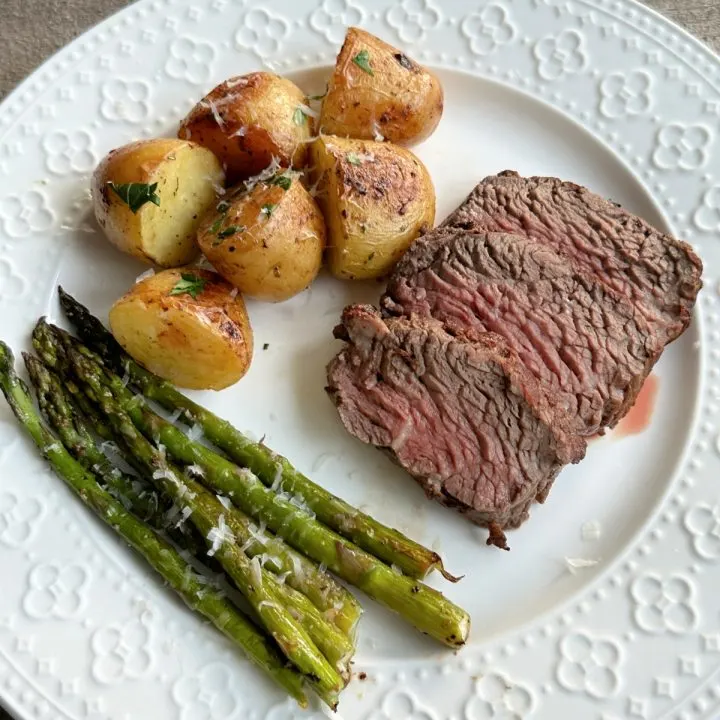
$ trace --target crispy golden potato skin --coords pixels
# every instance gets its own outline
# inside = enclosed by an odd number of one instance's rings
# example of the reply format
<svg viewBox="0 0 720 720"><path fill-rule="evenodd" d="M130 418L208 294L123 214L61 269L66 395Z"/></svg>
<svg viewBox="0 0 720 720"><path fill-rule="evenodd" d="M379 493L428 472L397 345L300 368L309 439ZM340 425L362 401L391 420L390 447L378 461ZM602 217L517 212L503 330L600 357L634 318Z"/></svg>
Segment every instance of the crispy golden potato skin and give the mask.
<svg viewBox="0 0 720 720"><path fill-rule="evenodd" d="M220 210L211 211L203 221L198 234L198 242L204 254L221 275L245 294L256 299L276 302L285 300L307 288L315 278L320 270L325 242L325 224L318 206L299 180L293 178L287 191L279 186L259 182L248 192L228 193ZM239 229L226 237L222 236L234 228Z"/></svg>
<svg viewBox="0 0 720 720"><path fill-rule="evenodd" d="M146 262L165 267L179 266L191 261L199 254L195 236L202 215L216 202L216 188L223 184L224 176L219 161L211 152L197 144L181 140L162 138L131 143L110 152L96 168L91 185L93 207L96 218L110 242L121 250ZM156 192L160 199L160 206L147 202L136 213L108 186L110 182L119 185L130 183L158 184Z"/></svg>
<svg viewBox="0 0 720 720"><path fill-rule="evenodd" d="M322 136L312 143L310 150L313 176L317 186L317 198L327 224L328 265L334 276L346 279L374 279L388 274L415 238L432 227L435 215L435 192L429 173L419 159L408 150L391 144L327 136Z"/></svg>
<svg viewBox="0 0 720 720"><path fill-rule="evenodd" d="M430 136L440 121L443 112L444 96L442 86L435 75L409 58L405 54L366 31L352 27L348 30L323 102L319 123L320 131L329 134L364 139L377 139L380 134L388 141L405 146L416 144ZM365 71L354 60L359 54L366 52L372 75Z"/></svg>
<svg viewBox="0 0 720 720"><path fill-rule="evenodd" d="M219 85L194 107L180 125L178 137L196 142L212 150L222 162L230 184L257 174L270 165L274 156L282 166L300 168L305 165L307 156L307 143L314 133L314 119L305 115L301 123L296 122L296 110L307 103L307 99L301 90L289 80L267 72L257 72L230 79Z"/></svg>
<svg viewBox="0 0 720 720"><path fill-rule="evenodd" d="M118 341L132 357L149 370L182 387L193 389L222 389L236 383L249 369L253 351L253 335L243 298L215 272L190 267L163 271L140 281L113 305L109 317L111 330ZM184 273L202 278L206 283L195 299L188 293L176 295L170 294L181 280Z"/></svg>

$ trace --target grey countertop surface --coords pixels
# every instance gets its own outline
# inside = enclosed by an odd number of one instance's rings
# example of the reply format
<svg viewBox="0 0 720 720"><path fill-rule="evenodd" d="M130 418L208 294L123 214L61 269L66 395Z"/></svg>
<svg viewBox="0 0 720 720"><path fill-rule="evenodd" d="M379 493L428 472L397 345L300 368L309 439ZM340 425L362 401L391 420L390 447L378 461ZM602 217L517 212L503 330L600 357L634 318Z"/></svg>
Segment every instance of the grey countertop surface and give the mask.
<svg viewBox="0 0 720 720"><path fill-rule="evenodd" d="M0 100L4 98L16 85L53 53L98 22L131 3L126 0L0 0L0 45L3 49L0 70ZM716 51L720 51L720 0L647 0L646 4L664 14L705 42ZM6 715L0 707L0 720L12 720Z"/></svg>

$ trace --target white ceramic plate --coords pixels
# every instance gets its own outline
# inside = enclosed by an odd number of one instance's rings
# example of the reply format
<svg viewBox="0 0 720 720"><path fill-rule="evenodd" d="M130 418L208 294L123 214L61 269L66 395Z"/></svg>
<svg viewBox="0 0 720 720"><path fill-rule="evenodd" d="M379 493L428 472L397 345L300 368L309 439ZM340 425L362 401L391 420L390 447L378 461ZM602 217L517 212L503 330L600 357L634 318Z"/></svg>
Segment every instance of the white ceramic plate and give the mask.
<svg viewBox="0 0 720 720"><path fill-rule="evenodd" d="M324 485L442 552L450 570L467 575L458 585L432 581L473 615L472 641L460 653L447 652L367 601L356 667L367 678L354 680L343 697L338 718L375 720L715 718L720 709L720 458L719 454L720 338L716 276L720 255L720 62L707 49L664 20L629 0L453 0L326 0L322 2L143 0L75 41L27 80L0 108L0 334L17 349L27 347L29 331L39 314L58 315L54 290L58 279L101 315L144 268L108 247L90 219L88 176L105 151L133 139L173 133L179 120L207 90L230 75L269 66L312 92L322 88L347 24L360 24L438 70L446 91L446 112L436 134L417 150L435 178L441 219L482 176L508 168L571 179L617 200L650 221L693 242L706 263L705 286L690 330L666 351L656 370L658 394L650 425L641 435L607 437L593 444L584 463L562 473L546 505L534 507L530 521L510 535L511 554L484 547L484 535L453 513L426 501L418 488L383 456L345 435L323 390L325 364L336 349L330 331L347 301L378 298L379 286L353 286L322 277L311 290L282 305L250 305L258 348L250 375L230 391L198 395L201 401L267 441ZM285 720L303 716L215 632L188 613L44 466L0 402L0 697L22 718Z"/></svg>

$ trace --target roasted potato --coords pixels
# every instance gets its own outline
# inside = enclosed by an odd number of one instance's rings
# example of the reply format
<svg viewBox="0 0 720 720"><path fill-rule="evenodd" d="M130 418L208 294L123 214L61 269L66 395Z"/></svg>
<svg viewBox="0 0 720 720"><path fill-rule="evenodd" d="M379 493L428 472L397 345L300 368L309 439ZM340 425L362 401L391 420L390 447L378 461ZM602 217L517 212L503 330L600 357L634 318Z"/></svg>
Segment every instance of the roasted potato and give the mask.
<svg viewBox="0 0 720 720"><path fill-rule="evenodd" d="M321 136L310 145L312 173L317 186L317 199L327 223L328 262L331 272L338 277L349 279L368 279L380 277L388 273L419 234L432 227L435 214L435 191L427 169L410 151L391 144L327 136Z"/></svg>
<svg viewBox="0 0 720 720"><path fill-rule="evenodd" d="M198 242L205 256L223 277L246 295L262 300L282 301L304 290L315 278L321 266L325 239L325 224L318 206L293 171L284 171L257 183L249 190L242 187L235 193L229 193L203 221L198 234Z"/></svg>
<svg viewBox="0 0 720 720"><path fill-rule="evenodd" d="M253 351L253 335L243 299L235 289L214 272L189 267L162 271L139 282L112 306L109 317L112 333L125 350L143 366L175 384L186 388L219 390L235 383L248 371Z"/></svg>
<svg viewBox="0 0 720 720"><path fill-rule="evenodd" d="M213 151L223 163L230 184L257 174L270 165L275 157L283 167L304 167L307 155L307 145L314 132L314 121L304 93L291 81L267 72L255 72L243 76L231 78L215 88L191 110L180 126L178 137L196 142Z"/></svg>
<svg viewBox="0 0 720 720"><path fill-rule="evenodd" d="M351 27L347 31L346 37L337 59L322 106L319 125L321 132L362 139L384 140L407 146L415 144L430 136L439 123L443 110L444 95L441 84L435 75L400 51L371 34L358 28Z"/></svg>
<svg viewBox="0 0 720 720"><path fill-rule="evenodd" d="M156 139L133 143L111 151L98 166L92 179L92 194L94 213L110 242L121 250L147 262L167 268L187 264L199 254L196 242L196 235L202 214L216 203L216 190L223 187L224 175L219 162L213 153L197 144L175 139Z"/></svg>

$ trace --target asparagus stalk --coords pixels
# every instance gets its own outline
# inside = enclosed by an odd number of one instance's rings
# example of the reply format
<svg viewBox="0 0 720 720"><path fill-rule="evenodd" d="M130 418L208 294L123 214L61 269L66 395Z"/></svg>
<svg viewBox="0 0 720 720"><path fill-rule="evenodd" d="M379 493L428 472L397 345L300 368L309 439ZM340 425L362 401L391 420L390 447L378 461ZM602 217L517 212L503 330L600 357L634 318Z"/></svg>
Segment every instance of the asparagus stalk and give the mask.
<svg viewBox="0 0 720 720"><path fill-rule="evenodd" d="M320 521L371 554L391 565L395 565L412 577L421 579L436 568L449 580L458 581L444 569L442 560L438 554L411 540L397 530L385 526L315 483L292 466L290 462L261 443L253 442L229 423L186 397L170 384L143 368L128 356L106 328L83 306L59 287L60 302L68 318L76 328L82 340L100 354L104 361L120 373L125 372L146 396L172 412L181 411L180 418L190 425L196 424L201 427L207 439L221 449L240 465L248 467L266 486L273 486L279 473L283 489L291 494L300 496Z"/></svg>
<svg viewBox="0 0 720 720"><path fill-rule="evenodd" d="M0 387L13 412L56 473L98 517L111 527L145 558L191 609L203 615L221 632L245 652L249 659L266 672L303 707L307 707L307 698L303 689L303 676L288 666L268 639L227 600L221 592L203 583L190 565L185 562L175 549L129 512L95 481L95 477L72 458L42 423L34 408L26 386L15 373L13 356L8 346L0 341Z"/></svg>
<svg viewBox="0 0 720 720"><path fill-rule="evenodd" d="M133 511L144 501L132 487L133 481L112 465L98 448L83 421L76 413L71 399L57 376L33 356L24 354L25 362L37 393L41 409L70 453L87 469L91 468L129 500ZM333 666L344 675L348 674L348 662L355 649L349 638L322 616L318 609L303 595L290 587L271 579L293 616L306 627L310 636ZM172 539L202 562L207 562L204 549L195 534L190 534L185 524L167 529L162 514L155 512L151 518L152 524L159 529L168 531ZM231 531L238 521L239 512L231 508L226 514L227 524ZM241 532L235 532L235 537L244 543L253 542L253 538L244 532L244 524ZM273 551L265 548L266 567L273 559L267 553Z"/></svg>
<svg viewBox="0 0 720 720"><path fill-rule="evenodd" d="M361 589L374 599L405 618L421 631L452 647L463 646L469 633L470 621L468 614L437 591L407 576L394 571L388 566L323 525L308 513L267 488L246 468L241 469L223 457L187 437L172 424L148 410L142 397L133 395L116 375L107 371L86 347L83 352L70 351L75 371L84 383L104 385L109 389L120 407L146 436L163 445L176 460L185 465L199 465L203 471L203 483L214 491L225 494L248 515L262 518L270 528L298 550L327 567L346 581Z"/></svg>
<svg viewBox="0 0 720 720"><path fill-rule="evenodd" d="M211 551L248 601L266 629L276 641L285 655L300 671L311 679L319 695L333 708L337 705L337 693L344 687L339 675L322 654L305 629L287 609L277 585L268 574L263 572L258 560L251 561L237 545L226 523L226 509L217 498L187 476L182 477L166 459L164 449L154 447L136 428L131 419L118 404L103 378L104 372L100 366L93 366L86 358L72 348L68 350L69 358L78 375L92 393L92 397L116 434L151 475L156 487L171 498L211 545ZM120 381L119 386L126 390Z"/></svg>
<svg viewBox="0 0 720 720"><path fill-rule="evenodd" d="M261 554L267 560L266 567L274 573L287 576L288 585L308 597L315 606L323 611L324 615L352 640L362 611L357 599L345 588L310 560L286 545L281 539L265 532L265 540L260 542L249 517L237 510L228 514L228 524L237 539L251 556ZM60 369L70 370L66 347L73 347L79 352L89 352L73 338L59 328L49 326L45 321L40 320L33 333L33 344L38 353L48 365ZM96 417L93 423L95 432L112 435L103 420ZM137 459L129 453L123 453L129 463L137 466ZM98 415L91 403L80 393L93 414ZM338 641L339 652L344 653L350 649ZM65 385L69 387L74 385L69 379Z"/></svg>

